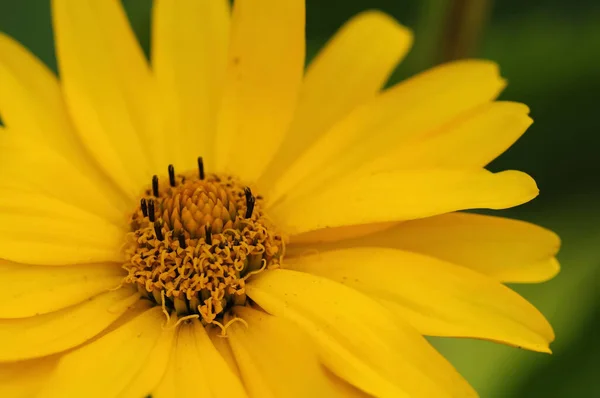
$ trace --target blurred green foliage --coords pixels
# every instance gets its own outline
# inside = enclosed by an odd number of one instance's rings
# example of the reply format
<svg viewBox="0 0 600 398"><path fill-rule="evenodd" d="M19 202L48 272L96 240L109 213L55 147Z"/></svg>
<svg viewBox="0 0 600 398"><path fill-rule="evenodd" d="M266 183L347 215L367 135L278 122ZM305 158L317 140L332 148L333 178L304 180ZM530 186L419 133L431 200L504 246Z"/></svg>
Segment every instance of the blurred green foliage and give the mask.
<svg viewBox="0 0 600 398"><path fill-rule="evenodd" d="M566 1L562 0L501 0L494 3L482 34L477 39L479 46L470 56L491 59L498 62L510 84L501 98L528 103L535 122L526 135L511 149L491 165L492 169L521 169L535 176L542 193L537 200L507 214L535 222L557 231L564 240L561 255L562 271L556 279L541 285L515 286L517 290L540 308L556 327L557 341L553 344L554 356L536 354L480 341L445 339L432 339L434 343L473 384L484 397L600 397L600 383L597 375L600 368L600 227L600 119L597 108L600 89L600 4L593 0ZM385 10L416 32L415 48L391 79L392 83L442 61L447 29L445 16L452 0L307 0L308 15L307 30L309 58L315 53L345 20L363 10L374 8ZM0 30L18 39L56 71L56 61L53 50L49 0L0 0ZM137 35L147 54L150 40L150 0L123 0Z"/></svg>

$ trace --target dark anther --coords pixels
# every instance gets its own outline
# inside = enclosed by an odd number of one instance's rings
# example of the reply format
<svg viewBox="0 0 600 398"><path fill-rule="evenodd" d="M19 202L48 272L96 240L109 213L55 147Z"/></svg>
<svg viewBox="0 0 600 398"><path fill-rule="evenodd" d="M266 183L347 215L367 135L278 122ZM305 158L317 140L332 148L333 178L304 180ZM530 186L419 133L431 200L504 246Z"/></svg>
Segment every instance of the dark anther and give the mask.
<svg viewBox="0 0 600 398"><path fill-rule="evenodd" d="M245 187L244 191L246 199L247 210L246 211L245 218L250 218L252 215L255 203L255 197L253 196L251 191L249 187Z"/></svg>
<svg viewBox="0 0 600 398"><path fill-rule="evenodd" d="M154 196L157 197L159 196L158 178L155 174L152 179L152 191Z"/></svg>
<svg viewBox="0 0 600 398"><path fill-rule="evenodd" d="M154 201L153 199L149 199L148 202L148 215L150 222L154 222L155 220L155 208Z"/></svg>
<svg viewBox="0 0 600 398"><path fill-rule="evenodd" d="M156 221L154 224L154 229L156 236L157 239L159 240L163 240L164 238L163 234L162 233L162 229L161 225L159 221Z"/></svg>
<svg viewBox="0 0 600 398"><path fill-rule="evenodd" d="M186 249L187 246L185 240L185 236L182 232L178 237L179 244L182 249Z"/></svg>
<svg viewBox="0 0 600 398"><path fill-rule="evenodd" d="M175 172L174 167L172 164L168 166L169 182L171 187L175 187L176 183L175 178Z"/></svg>
<svg viewBox="0 0 600 398"><path fill-rule="evenodd" d="M206 225L205 229L206 235L205 240L207 244L212 244L212 230L210 225Z"/></svg>
<svg viewBox="0 0 600 398"><path fill-rule="evenodd" d="M141 200L141 209L144 217L146 217L148 216L148 212L147 203L145 199L143 197Z"/></svg>
<svg viewBox="0 0 600 398"><path fill-rule="evenodd" d="M240 244L240 242L238 238L235 238L233 242L234 247L235 246L239 246Z"/></svg>
<svg viewBox="0 0 600 398"><path fill-rule="evenodd" d="M204 180L205 176L204 168L203 159L202 157L198 157L197 162L198 162L199 176L200 180Z"/></svg>
<svg viewBox="0 0 600 398"><path fill-rule="evenodd" d="M222 240L219 245L219 248L223 250L225 248L225 244Z"/></svg>

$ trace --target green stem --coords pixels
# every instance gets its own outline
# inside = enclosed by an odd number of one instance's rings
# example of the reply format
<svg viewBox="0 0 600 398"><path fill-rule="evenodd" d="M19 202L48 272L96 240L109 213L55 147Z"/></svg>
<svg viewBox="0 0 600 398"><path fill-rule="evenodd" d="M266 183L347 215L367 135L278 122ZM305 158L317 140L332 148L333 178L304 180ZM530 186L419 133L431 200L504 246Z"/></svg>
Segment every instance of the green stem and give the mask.
<svg viewBox="0 0 600 398"><path fill-rule="evenodd" d="M440 58L441 62L472 57L476 55L478 50L483 33L490 16L492 0L452 0L450 5L447 10L443 33L441 39L441 53Z"/></svg>

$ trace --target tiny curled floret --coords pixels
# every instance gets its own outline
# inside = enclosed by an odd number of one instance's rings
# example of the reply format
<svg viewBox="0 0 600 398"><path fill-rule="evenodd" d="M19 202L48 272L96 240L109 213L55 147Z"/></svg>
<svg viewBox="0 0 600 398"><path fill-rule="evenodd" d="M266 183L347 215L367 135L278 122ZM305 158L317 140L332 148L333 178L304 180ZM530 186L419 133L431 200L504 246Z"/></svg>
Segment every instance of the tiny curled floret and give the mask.
<svg viewBox="0 0 600 398"><path fill-rule="evenodd" d="M220 324L229 308L238 305L246 305L248 300L245 293L245 282L254 274L280 266L284 250L283 238L263 213L263 197L254 195L249 187L242 184L234 177L205 173L202 158L198 158L198 171L176 174L173 165L168 166L168 177L163 181L154 175L151 185L145 192L129 221L130 227L125 248L125 263L123 267L127 272L124 283L134 284L142 295L157 305L162 305L168 314L173 312L181 317L197 315L205 324L211 323Z"/></svg>

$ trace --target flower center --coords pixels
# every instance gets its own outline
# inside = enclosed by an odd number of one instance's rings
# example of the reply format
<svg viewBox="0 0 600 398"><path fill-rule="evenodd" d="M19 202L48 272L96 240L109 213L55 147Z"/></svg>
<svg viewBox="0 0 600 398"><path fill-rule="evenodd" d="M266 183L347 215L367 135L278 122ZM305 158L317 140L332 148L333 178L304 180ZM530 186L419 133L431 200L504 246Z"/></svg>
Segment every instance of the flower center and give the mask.
<svg viewBox="0 0 600 398"><path fill-rule="evenodd" d="M130 219L130 231L125 249L126 261L123 267L128 273L124 282L137 285L139 291L147 298L180 316L197 315L206 323L217 323L232 306L246 304L245 284L249 277L266 269L279 267L283 253L283 239L264 216L261 196L254 196L249 188L232 176L205 174L201 158L198 158L199 170L176 175L173 166L169 166L169 178L162 180L155 176Z"/></svg>

